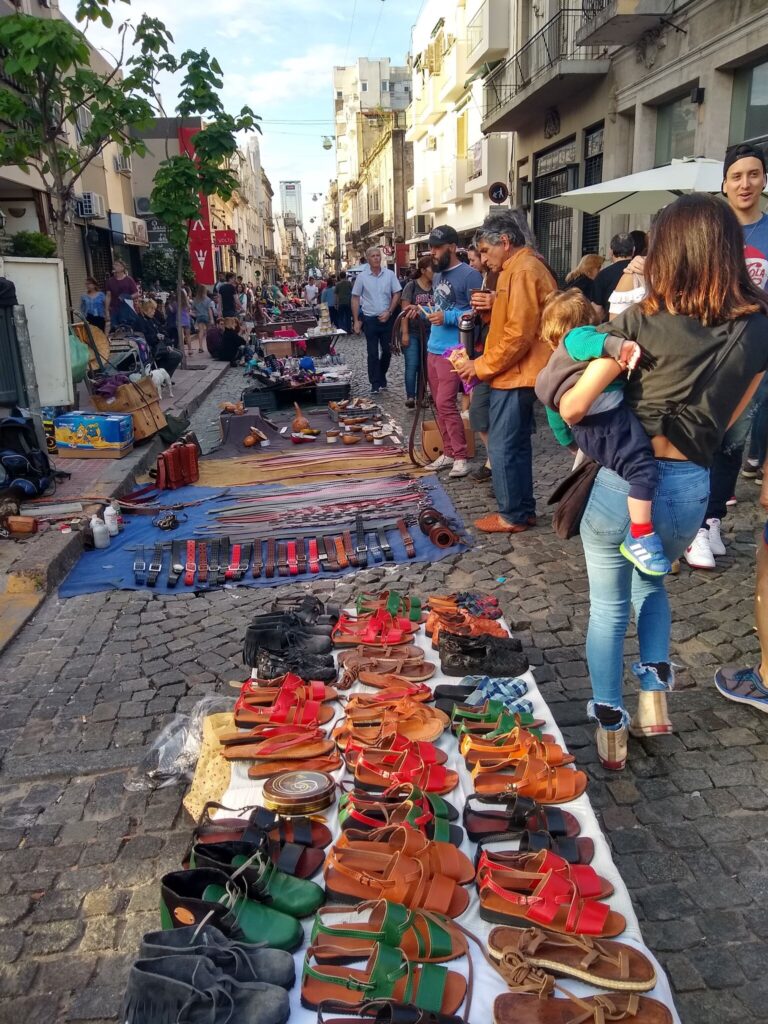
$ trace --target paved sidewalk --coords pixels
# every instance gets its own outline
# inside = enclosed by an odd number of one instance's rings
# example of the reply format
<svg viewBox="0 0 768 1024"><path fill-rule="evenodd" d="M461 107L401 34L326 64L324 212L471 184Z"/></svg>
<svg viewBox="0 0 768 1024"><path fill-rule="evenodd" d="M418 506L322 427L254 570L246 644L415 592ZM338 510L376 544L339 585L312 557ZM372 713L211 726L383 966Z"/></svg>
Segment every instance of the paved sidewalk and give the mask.
<svg viewBox="0 0 768 1024"><path fill-rule="evenodd" d="M53 527L33 536L0 543L0 651L8 644L65 576L82 551L82 539L79 533L63 535ZM158 437L135 447L130 454L119 460L99 459L65 459L52 456L56 467L71 474L70 479L57 483L55 495L57 501L77 501L89 496L107 498L129 492L134 486L135 478L151 468L164 444ZM227 364L214 361L206 354L190 358L190 369L178 369L173 377L174 396L164 391L161 406L164 412L180 416L193 414L228 368ZM97 510L99 506L92 502L82 501L87 514Z"/></svg>
<svg viewBox="0 0 768 1024"><path fill-rule="evenodd" d="M127 971L143 932L158 925L158 878L178 865L191 830L180 804L183 788L173 786L150 795L125 791L124 783L168 718L242 675L239 650L247 617L267 606L275 591L231 589L200 596L152 597L149 593L116 592L61 601L52 596L0 658L0 896L0 949L0 1021L116 1021ZM760 522L754 484L744 481L724 535L729 552L716 572L693 574L686 568L671 584L676 660L683 664L682 689L669 701L677 735L631 743L629 768L619 776L604 772L597 763L584 709L589 690L583 653L587 603L583 559L578 541L560 542L546 525L515 538L513 552L506 538L483 539L468 553L439 563L370 570L340 583L320 580L311 589L344 602L359 588L411 588L423 594L470 587L497 592L510 622L519 630L543 690L580 765L591 773L590 793L633 897L646 939L670 972L683 1024L749 1024L767 1019L768 977L763 968L768 927L768 880L763 866L768 838L768 738L767 717L719 698L711 674L722 661L755 659L757 645L751 622L755 526ZM543 427L535 440L537 492L541 499L568 468ZM200 434L213 437L219 401L238 396L243 377L232 369L222 378L193 419ZM468 523L491 506L490 487L467 480L446 484ZM404 419L400 360L395 360L385 404ZM363 375L364 346L350 339L341 347Z"/></svg>

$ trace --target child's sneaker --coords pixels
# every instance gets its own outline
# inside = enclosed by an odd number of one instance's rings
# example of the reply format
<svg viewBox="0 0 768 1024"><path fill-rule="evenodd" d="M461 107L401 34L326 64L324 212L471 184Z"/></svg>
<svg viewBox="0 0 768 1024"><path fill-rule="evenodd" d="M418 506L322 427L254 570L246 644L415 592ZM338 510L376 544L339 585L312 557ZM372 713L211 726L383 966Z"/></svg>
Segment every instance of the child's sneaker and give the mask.
<svg viewBox="0 0 768 1024"><path fill-rule="evenodd" d="M655 532L639 538L632 537L630 530L620 548L621 554L626 558L642 573L654 576L663 576L670 572L671 564L664 553L661 541Z"/></svg>

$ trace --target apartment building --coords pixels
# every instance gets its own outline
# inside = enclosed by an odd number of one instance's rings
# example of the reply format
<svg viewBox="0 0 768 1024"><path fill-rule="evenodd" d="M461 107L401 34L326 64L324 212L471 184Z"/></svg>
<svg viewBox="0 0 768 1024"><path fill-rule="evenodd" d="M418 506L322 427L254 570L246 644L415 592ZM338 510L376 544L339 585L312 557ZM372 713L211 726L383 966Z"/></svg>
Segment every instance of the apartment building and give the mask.
<svg viewBox="0 0 768 1024"><path fill-rule="evenodd" d="M587 252L606 252L608 240L616 230L648 226L648 217L588 216L539 201L549 196L692 155L721 159L728 144L747 139L768 147L768 0L585 0L580 4L542 0L536 3L517 3L512 0L466 0L468 63L481 71L482 132L515 135L511 176L513 200L528 209L544 256L561 277Z"/></svg>
<svg viewBox="0 0 768 1024"><path fill-rule="evenodd" d="M492 206L488 191L495 182L509 183L511 136L507 131L484 134L482 127L483 71L494 57L490 44L481 51L471 45L469 0L442 0L427 0L413 29L411 59L413 101L407 113L407 139L413 143L414 182L407 195L407 238L412 259L423 249L430 230L435 224L448 223L455 227L463 241L468 243ZM496 49L497 58L506 52L509 21L495 13L488 32L501 37Z"/></svg>
<svg viewBox="0 0 768 1024"><path fill-rule="evenodd" d="M406 137L406 112L411 96L411 75L408 67L392 65L388 58L373 60L361 58L353 65L334 68L335 128L341 258L347 266L357 264L369 245L380 245L390 266L395 264L396 246L404 244L406 230L406 194L412 179L412 149Z"/></svg>

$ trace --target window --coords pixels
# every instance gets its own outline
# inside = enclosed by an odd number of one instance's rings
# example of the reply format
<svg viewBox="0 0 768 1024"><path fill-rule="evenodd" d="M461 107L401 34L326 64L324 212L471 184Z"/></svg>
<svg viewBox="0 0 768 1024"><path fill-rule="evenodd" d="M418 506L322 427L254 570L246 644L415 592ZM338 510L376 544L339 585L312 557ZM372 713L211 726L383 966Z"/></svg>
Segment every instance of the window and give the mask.
<svg viewBox="0 0 768 1024"><path fill-rule="evenodd" d="M343 99L343 91L341 90L337 90L336 93L336 99Z"/></svg>
<svg viewBox="0 0 768 1024"><path fill-rule="evenodd" d="M411 87L409 83L405 82L407 83L403 83L403 91L407 93L410 92Z"/></svg>
<svg viewBox="0 0 768 1024"><path fill-rule="evenodd" d="M734 75L729 141L731 145L747 140L753 140L768 136L768 61L739 71Z"/></svg>
<svg viewBox="0 0 768 1024"><path fill-rule="evenodd" d="M381 88L382 92L386 93L390 91L390 83L388 80L384 80L381 84Z"/></svg>
<svg viewBox="0 0 768 1024"><path fill-rule="evenodd" d="M602 182L603 170L604 127L603 123L585 132L584 143L584 187ZM599 252L600 216L584 214L582 225L582 239L581 254Z"/></svg>
<svg viewBox="0 0 768 1024"><path fill-rule="evenodd" d="M361 92L364 92L363 93L368 91L368 82L366 81L361 81L360 85L361 87Z"/></svg>
<svg viewBox="0 0 768 1024"><path fill-rule="evenodd" d="M657 112L656 153L655 165L660 166L676 159L694 156L695 146L695 137L698 107L692 103L687 95L659 107Z"/></svg>

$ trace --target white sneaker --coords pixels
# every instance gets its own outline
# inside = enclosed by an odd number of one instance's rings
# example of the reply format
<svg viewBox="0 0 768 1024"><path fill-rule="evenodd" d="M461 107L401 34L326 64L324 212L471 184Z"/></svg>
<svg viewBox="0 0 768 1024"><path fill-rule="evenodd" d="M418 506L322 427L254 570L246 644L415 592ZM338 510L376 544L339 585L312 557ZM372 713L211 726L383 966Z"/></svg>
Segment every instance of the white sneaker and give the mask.
<svg viewBox="0 0 768 1024"><path fill-rule="evenodd" d="M453 467L454 459L444 454L427 466L428 469L435 472Z"/></svg>
<svg viewBox="0 0 768 1024"><path fill-rule="evenodd" d="M469 466L467 460L461 459L456 459L451 470L448 474L450 478L459 478L468 475L469 471Z"/></svg>
<svg viewBox="0 0 768 1024"><path fill-rule="evenodd" d="M715 559L710 544L709 530L705 528L700 528L692 543L686 550L683 557L692 568L707 569L714 569L716 566Z"/></svg>
<svg viewBox="0 0 768 1024"><path fill-rule="evenodd" d="M715 556L721 556L726 554L726 550L721 533L721 520L717 518L711 518L706 520L708 528L711 553Z"/></svg>

